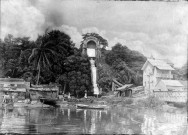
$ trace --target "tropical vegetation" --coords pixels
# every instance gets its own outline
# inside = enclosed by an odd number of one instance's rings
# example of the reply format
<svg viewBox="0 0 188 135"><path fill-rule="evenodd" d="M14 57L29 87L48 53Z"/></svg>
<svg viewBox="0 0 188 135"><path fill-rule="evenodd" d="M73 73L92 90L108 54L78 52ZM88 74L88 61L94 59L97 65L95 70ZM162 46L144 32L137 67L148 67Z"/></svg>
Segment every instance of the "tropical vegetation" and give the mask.
<svg viewBox="0 0 188 135"><path fill-rule="evenodd" d="M37 39L33 41L28 37L14 37L10 34L5 37L4 40L0 40L0 77L22 78L27 81L29 81L33 84L41 84L58 83L61 87L61 93L69 93L77 97L83 97L85 92L92 93L91 75L90 66L89 60L87 56L82 55L82 50L83 42L88 36L93 36L99 40L99 43L103 46L100 50L101 54L100 59L96 61L98 75L97 79L98 85L104 92L109 92L111 89L112 80L115 79L123 84L129 83L133 83L135 85L142 85L142 73L140 69L146 60L146 57L140 53L136 51L131 50L123 44L118 43L113 46L111 50L105 50L108 45L108 41L97 33L89 33L83 34L83 40L81 43L80 48L76 48L75 45L71 39L70 36L58 30L47 31L47 29L43 35L39 35ZM182 70L177 70L176 74L183 77L187 77L186 66L184 66Z"/></svg>

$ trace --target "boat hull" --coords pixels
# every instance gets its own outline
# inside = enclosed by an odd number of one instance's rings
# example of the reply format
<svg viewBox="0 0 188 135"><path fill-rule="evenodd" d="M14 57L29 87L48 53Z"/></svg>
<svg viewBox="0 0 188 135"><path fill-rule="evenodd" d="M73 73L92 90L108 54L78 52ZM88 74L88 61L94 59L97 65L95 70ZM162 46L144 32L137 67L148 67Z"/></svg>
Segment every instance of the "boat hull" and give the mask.
<svg viewBox="0 0 188 135"><path fill-rule="evenodd" d="M40 102L44 104L50 105L56 107L58 107L57 102L57 100L52 99L40 98Z"/></svg>
<svg viewBox="0 0 188 135"><path fill-rule="evenodd" d="M31 108L46 108L51 106L49 105L43 104L39 102L39 103L32 104L22 103L15 103L14 106L16 108L26 108L24 107Z"/></svg>
<svg viewBox="0 0 188 135"><path fill-rule="evenodd" d="M77 108L84 109L105 109L106 107L106 105L87 105L77 104L77 106L76 104Z"/></svg>

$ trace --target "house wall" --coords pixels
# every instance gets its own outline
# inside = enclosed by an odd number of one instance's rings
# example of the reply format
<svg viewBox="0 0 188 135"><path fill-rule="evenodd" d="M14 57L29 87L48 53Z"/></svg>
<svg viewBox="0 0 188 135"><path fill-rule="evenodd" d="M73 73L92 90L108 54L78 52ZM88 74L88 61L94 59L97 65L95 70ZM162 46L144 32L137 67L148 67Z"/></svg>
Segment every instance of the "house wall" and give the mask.
<svg viewBox="0 0 188 135"><path fill-rule="evenodd" d="M143 84L145 91L146 94L153 91L155 85L154 84L156 80L154 73L154 68L148 61L148 63L144 71L143 72Z"/></svg>
<svg viewBox="0 0 188 135"><path fill-rule="evenodd" d="M145 91L145 92L147 95L150 91L152 94L153 90L159 89L155 87L157 86L155 85L158 85L158 83L159 83L161 79L171 79L173 78L172 74L170 70L161 70L156 67L154 67L151 63L147 61L146 64L146 66L144 70L143 71L143 84ZM161 85L160 87L166 91L167 89L165 85L163 84L159 84L160 85ZM165 86L161 86L163 85Z"/></svg>
<svg viewBox="0 0 188 135"><path fill-rule="evenodd" d="M161 70L156 68L156 77L165 79L169 79L173 78L173 77L170 70Z"/></svg>

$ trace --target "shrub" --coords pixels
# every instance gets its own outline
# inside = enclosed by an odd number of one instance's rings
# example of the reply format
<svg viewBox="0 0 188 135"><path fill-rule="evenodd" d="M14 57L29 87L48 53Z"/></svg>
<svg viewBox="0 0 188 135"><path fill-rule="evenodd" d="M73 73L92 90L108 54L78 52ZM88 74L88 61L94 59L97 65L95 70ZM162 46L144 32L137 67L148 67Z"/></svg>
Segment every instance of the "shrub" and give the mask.
<svg viewBox="0 0 188 135"><path fill-rule="evenodd" d="M138 100L136 104L141 107L145 107L150 108L159 107L165 104L165 102L158 99L158 98L154 96L151 96L147 97L148 98Z"/></svg>
<svg viewBox="0 0 188 135"><path fill-rule="evenodd" d="M133 99L129 98L128 98L124 100L124 103L127 104L132 104L133 103Z"/></svg>

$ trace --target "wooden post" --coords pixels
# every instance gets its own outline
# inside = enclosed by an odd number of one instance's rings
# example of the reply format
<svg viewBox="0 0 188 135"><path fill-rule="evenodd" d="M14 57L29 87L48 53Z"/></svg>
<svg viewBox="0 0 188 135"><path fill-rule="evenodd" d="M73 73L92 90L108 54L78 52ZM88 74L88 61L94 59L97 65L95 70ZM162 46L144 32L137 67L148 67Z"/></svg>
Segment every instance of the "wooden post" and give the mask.
<svg viewBox="0 0 188 135"><path fill-rule="evenodd" d="M114 91L114 82L112 82L112 91Z"/></svg>

